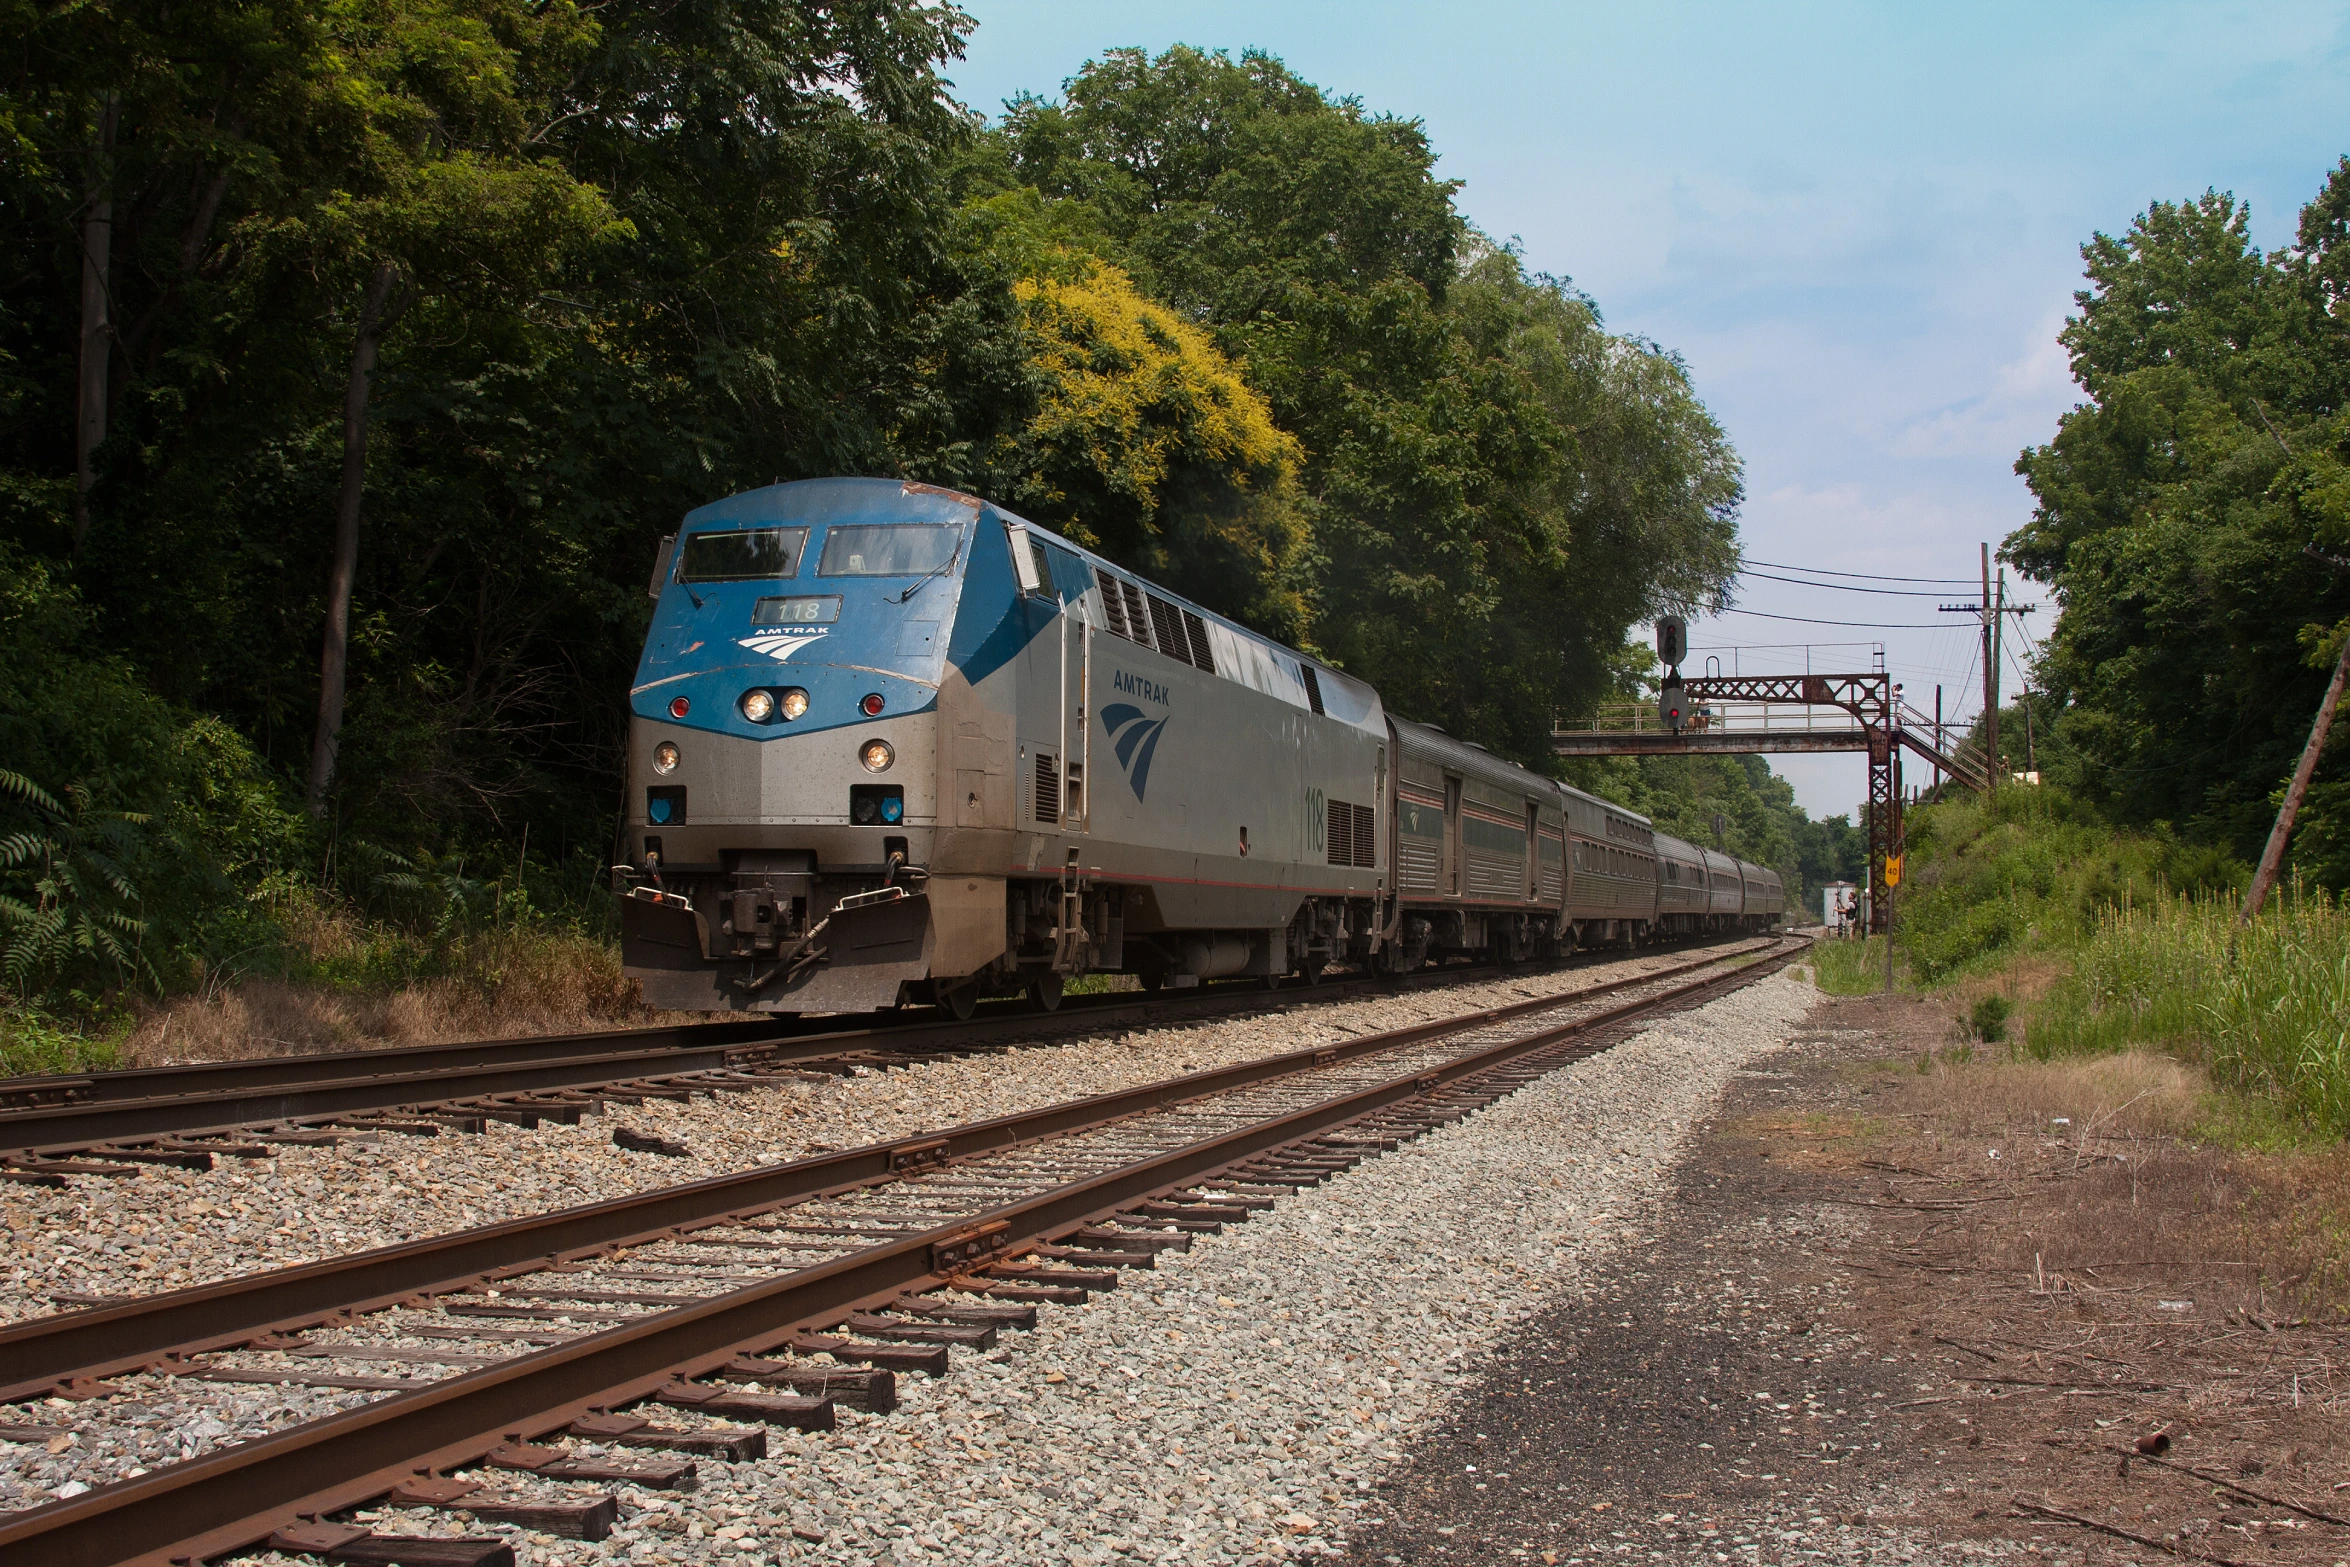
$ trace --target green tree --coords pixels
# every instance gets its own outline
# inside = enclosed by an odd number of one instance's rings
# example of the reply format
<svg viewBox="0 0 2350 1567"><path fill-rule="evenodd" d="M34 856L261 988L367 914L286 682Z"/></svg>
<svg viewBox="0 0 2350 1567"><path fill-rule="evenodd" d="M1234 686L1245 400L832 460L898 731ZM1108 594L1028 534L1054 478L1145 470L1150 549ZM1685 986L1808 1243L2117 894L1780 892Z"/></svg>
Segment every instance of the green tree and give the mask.
<svg viewBox="0 0 2350 1567"><path fill-rule="evenodd" d="M2181 204L2155 203L2121 237L2098 235L2083 250L2089 284L2062 336L2088 400L2066 415L2050 443L2028 449L2017 464L2037 499L2033 520L2008 538L2002 555L2055 589L2063 611L2038 674L2058 712L2043 769L2124 823L2168 822L2255 855L2323 687L2333 645L2326 633L2350 608L2350 584L2303 555L2304 546L2350 547L2334 462L2350 371L2350 326L2340 314L2341 213L2350 199L2350 160L2303 215L2298 247L2264 257L2249 242L2243 205L2217 192ZM2336 882L2350 874L2350 858L2305 853L2339 841L2339 785L2327 777L2305 817L2304 864Z"/></svg>
<svg viewBox="0 0 2350 1567"><path fill-rule="evenodd" d="M414 850L535 820L534 842L599 844L653 544L689 505L780 476L870 470L975 484L992 441L1034 406L1009 279L963 270L942 170L969 130L937 74L969 23L951 10L912 5L699 4L623 10L389 1L364 7L0 9L0 114L28 153L0 168L0 529L68 566L101 634L173 705L222 715L297 779L335 737L334 821ZM79 212L101 90L114 92L111 411L81 549L73 544ZM343 575L350 577L348 720L336 736L320 666ZM388 262L375 364L353 413L369 299ZM347 477L362 439L365 550L353 555Z"/></svg>
<svg viewBox="0 0 2350 1567"><path fill-rule="evenodd" d="M1399 711L1431 716L1529 762L1545 759L1551 706L1576 703L1603 684L1606 656L1630 623L1664 607L1720 597L1733 564L1738 462L1670 355L1606 334L1591 302L1560 281L1526 276L1514 252L1478 237L1460 217L1419 122L1369 114L1356 99L1330 98L1263 53L1232 58L1178 47L1156 57L1121 49L1087 65L1056 102L1020 97L972 177L983 194L1022 187L1083 215L1065 220L1155 297L1209 328L1302 447L1297 510L1305 538L1307 635L1317 650L1377 683ZM1245 618L1249 594L1216 603Z"/></svg>
<svg viewBox="0 0 2350 1567"><path fill-rule="evenodd" d="M249 221L257 259L249 282L274 294L315 292L326 322L347 329L351 345L342 390L340 463L333 508L333 541L306 798L313 816L324 814L343 724L351 605L358 564L370 411L377 361L388 333L419 303L446 305L440 329L479 329L469 317L503 310L568 251L612 226L602 193L574 177L544 146L566 85L595 44L595 27L571 4L535 6L516 0L342 0L322 13L325 69L310 78L302 159L281 156L271 202Z"/></svg>

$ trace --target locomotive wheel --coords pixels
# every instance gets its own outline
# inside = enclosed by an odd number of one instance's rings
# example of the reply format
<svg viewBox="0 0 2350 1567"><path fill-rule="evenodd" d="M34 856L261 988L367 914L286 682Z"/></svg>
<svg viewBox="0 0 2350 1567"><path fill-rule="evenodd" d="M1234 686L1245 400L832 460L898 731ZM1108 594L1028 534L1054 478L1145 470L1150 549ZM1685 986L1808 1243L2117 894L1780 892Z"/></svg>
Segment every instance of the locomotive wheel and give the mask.
<svg viewBox="0 0 2350 1567"><path fill-rule="evenodd" d="M1064 991L1063 977L1056 972L1030 979L1027 988L1027 996L1033 1008L1041 1012L1050 1013L1057 1011L1061 1005Z"/></svg>
<svg viewBox="0 0 2350 1567"><path fill-rule="evenodd" d="M957 1021L968 1021L974 1016L980 993L977 980L970 979L938 992L939 1005Z"/></svg>

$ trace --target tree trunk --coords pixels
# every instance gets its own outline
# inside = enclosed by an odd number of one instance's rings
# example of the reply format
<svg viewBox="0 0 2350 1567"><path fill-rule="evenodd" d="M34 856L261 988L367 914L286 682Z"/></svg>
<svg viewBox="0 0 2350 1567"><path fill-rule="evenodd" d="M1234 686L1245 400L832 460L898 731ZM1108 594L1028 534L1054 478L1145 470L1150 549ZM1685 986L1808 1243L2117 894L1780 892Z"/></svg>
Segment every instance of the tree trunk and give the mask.
<svg viewBox="0 0 2350 1567"><path fill-rule="evenodd" d="M89 493L94 483L93 452L105 437L108 411L108 373L113 350L110 303L110 257L113 219L111 154L118 109L115 95L107 93L101 110L97 141L89 161L80 233L82 256L80 301L81 323L77 393L76 488L73 545L78 556L90 527Z"/></svg>
<svg viewBox="0 0 2350 1567"><path fill-rule="evenodd" d="M306 802L313 819L324 816L327 792L333 780L345 704L349 619L358 556L370 386L385 323L386 306L397 274L393 263L380 262L368 286L358 324L345 395L343 461L336 511L335 548L330 579L321 658L321 686Z"/></svg>
<svg viewBox="0 0 2350 1567"><path fill-rule="evenodd" d="M2301 756L2275 819L2249 891L2239 913L2239 925L2246 925L2256 917L2280 875L2282 858L2314 770L2322 754L2350 669L2350 641L2345 642Z"/></svg>

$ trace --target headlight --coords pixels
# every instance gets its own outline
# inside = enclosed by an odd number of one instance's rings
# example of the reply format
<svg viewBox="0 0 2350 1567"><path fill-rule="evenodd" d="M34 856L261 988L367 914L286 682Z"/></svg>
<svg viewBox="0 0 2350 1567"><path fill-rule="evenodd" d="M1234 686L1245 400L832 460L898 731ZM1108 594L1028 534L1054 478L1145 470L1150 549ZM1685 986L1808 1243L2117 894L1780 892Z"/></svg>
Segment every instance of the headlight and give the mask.
<svg viewBox="0 0 2350 1567"><path fill-rule="evenodd" d="M743 717L754 723L763 723L769 720L775 709L775 702L771 693L765 690L755 689L743 695L740 706Z"/></svg>
<svg viewBox="0 0 2350 1567"><path fill-rule="evenodd" d="M690 710L690 700L682 695L674 698L670 703L668 710L673 718L684 718Z"/></svg>
<svg viewBox="0 0 2350 1567"><path fill-rule="evenodd" d="M785 689L780 696L780 708L785 720L795 720L805 714L809 705L809 698L804 689L795 687Z"/></svg>
<svg viewBox="0 0 2350 1567"><path fill-rule="evenodd" d="M861 711L868 716L879 716L885 707L883 696L879 693L869 693L862 698L860 705Z"/></svg>
<svg viewBox="0 0 2350 1567"><path fill-rule="evenodd" d="M670 742L663 742L656 747L652 759L652 764L656 773L666 775L672 772L678 767L680 760L680 753L677 746Z"/></svg>
<svg viewBox="0 0 2350 1567"><path fill-rule="evenodd" d="M877 773L887 770L894 762L894 750L886 740L875 739L866 743L861 750L860 759L864 768L870 772Z"/></svg>

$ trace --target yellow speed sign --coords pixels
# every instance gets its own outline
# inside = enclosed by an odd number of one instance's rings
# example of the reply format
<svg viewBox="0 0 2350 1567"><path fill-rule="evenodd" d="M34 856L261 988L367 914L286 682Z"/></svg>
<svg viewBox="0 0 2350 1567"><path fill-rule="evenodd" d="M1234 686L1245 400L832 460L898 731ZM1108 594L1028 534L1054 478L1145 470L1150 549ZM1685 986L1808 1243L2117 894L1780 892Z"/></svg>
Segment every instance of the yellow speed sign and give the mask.
<svg viewBox="0 0 2350 1567"><path fill-rule="evenodd" d="M1901 881L1903 862L1903 856L1892 856L1887 859L1885 869L1885 879L1887 887L1897 887Z"/></svg>

